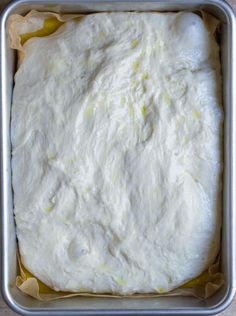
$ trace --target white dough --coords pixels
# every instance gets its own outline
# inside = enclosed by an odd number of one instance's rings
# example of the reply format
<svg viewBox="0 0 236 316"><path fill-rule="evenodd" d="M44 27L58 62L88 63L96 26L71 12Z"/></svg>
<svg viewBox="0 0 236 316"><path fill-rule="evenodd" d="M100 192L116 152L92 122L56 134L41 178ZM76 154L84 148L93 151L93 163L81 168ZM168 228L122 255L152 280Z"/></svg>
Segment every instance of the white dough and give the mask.
<svg viewBox="0 0 236 316"><path fill-rule="evenodd" d="M48 37L31 39L25 44L26 56L16 74L12 110L11 134L12 146L12 175L14 194L14 207L20 251L24 265L39 279L55 290L101 292L128 294L135 293L166 292L197 276L213 263L219 249L220 227L220 213L221 135L222 109L220 103L220 73L219 50L213 36L207 30L201 18L193 13L158 14L154 13L103 13L89 15L80 20L74 20L66 23L55 33Z"/></svg>

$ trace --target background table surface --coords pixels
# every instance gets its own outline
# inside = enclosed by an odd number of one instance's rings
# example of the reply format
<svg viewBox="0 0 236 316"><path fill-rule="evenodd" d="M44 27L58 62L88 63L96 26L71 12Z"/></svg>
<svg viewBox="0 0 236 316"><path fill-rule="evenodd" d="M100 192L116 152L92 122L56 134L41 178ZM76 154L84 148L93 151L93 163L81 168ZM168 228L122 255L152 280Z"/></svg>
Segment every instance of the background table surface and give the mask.
<svg viewBox="0 0 236 316"><path fill-rule="evenodd" d="M0 292L0 316L14 316L19 315L14 312L10 310L3 300ZM232 316L236 315L236 297L235 297L233 302L230 307L226 309L227 310L220 314L218 315L222 316ZM227 0L232 6L236 13L236 0ZM9 2L9 0L0 0L0 10L5 3Z"/></svg>

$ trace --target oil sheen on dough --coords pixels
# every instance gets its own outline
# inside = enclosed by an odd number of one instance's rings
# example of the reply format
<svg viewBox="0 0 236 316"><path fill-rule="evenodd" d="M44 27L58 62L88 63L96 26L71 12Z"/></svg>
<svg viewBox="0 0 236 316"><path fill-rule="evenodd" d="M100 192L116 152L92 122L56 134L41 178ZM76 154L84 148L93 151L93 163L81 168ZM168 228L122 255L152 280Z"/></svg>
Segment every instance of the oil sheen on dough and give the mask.
<svg viewBox="0 0 236 316"><path fill-rule="evenodd" d="M220 211L218 206L221 167L220 136L222 113L219 99L220 69L218 46L199 16L192 13L163 14L149 13L104 13L90 15L80 20L74 20L66 23L55 33L49 37L31 39L25 44L26 56L15 77L11 128L14 207L20 251L24 265L39 279L56 290L118 293L123 294L159 292L163 293L177 287L200 274L213 262L219 249Z"/></svg>

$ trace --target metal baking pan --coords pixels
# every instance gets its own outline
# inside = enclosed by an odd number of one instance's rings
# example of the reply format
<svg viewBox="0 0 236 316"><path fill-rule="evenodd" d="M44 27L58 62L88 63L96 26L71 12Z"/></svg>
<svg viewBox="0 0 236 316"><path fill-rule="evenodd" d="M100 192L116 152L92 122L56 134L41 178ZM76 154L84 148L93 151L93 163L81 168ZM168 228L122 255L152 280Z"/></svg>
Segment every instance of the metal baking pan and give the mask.
<svg viewBox="0 0 236 316"><path fill-rule="evenodd" d="M18 313L25 315L151 315L210 315L219 313L227 307L231 302L235 292L236 282L236 253L235 249L236 221L235 205L236 155L236 104L235 93L233 89L236 85L236 46L235 17L231 7L223 0L153 0L149 1L131 0L124 1L92 0L79 1L75 0L38 0L34 1L24 0L11 3L4 11L1 18L1 206L2 212L1 216L2 252L2 293L9 306ZM225 278L225 284L214 296L206 300L200 300L190 297L172 297L136 299L88 298L77 297L49 302L40 302L21 293L15 286L15 281L17 272L16 255L16 236L15 232L12 199L11 179L10 113L16 55L9 47L9 41L6 29L7 21L11 14L24 14L33 9L69 13L111 11L175 11L184 10L193 11L201 9L213 14L221 21L222 28L221 33L221 54L223 81L223 102L225 115L224 128L224 167L222 248L221 268Z"/></svg>

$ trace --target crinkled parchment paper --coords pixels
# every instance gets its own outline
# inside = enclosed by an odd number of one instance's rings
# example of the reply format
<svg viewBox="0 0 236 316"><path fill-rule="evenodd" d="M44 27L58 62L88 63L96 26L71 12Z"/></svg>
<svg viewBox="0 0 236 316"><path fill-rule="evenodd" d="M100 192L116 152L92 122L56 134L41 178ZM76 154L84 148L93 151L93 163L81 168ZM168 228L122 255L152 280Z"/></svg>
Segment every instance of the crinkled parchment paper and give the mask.
<svg viewBox="0 0 236 316"><path fill-rule="evenodd" d="M95 297L120 298L137 298L169 296L193 296L201 299L205 299L213 295L224 283L223 275L220 271L220 258L218 257L215 263L208 268L208 270L203 273L197 278L170 292L166 293L135 294L131 295L119 295L106 293L102 294L97 294L82 292L76 293L55 291L44 284L25 268L19 255L18 254L19 274L16 279L16 286L23 292L41 301L48 301L68 297L78 296ZM59 27L63 25L63 23L72 19L82 19L84 15L78 14L58 14L50 12L45 12L31 11L25 16L13 15L9 18L8 25L8 30L10 37L10 42L11 48L16 49L18 53L18 68L22 62L25 55L24 44L28 41L35 37L49 36L55 36L55 32L60 33ZM219 25L218 20L212 16L202 11L199 13L210 33L215 34Z"/></svg>
<svg viewBox="0 0 236 316"><path fill-rule="evenodd" d="M77 293L56 291L50 288L34 276L26 269L22 263L19 255L18 254L19 272L20 272L16 279L16 285L22 292L42 301L47 301L54 300L62 298L78 296L90 297L123 298L146 298L166 296L192 296L196 297L200 299L205 299L213 295L224 283L223 274L219 272L219 263L221 261L217 258L216 262L208 268L208 270L203 273L197 278L170 292L160 294L158 293L142 294L122 295L105 293L103 294L98 294L82 292Z"/></svg>

